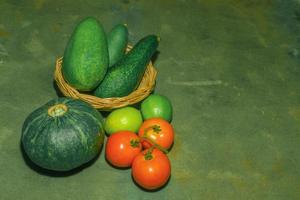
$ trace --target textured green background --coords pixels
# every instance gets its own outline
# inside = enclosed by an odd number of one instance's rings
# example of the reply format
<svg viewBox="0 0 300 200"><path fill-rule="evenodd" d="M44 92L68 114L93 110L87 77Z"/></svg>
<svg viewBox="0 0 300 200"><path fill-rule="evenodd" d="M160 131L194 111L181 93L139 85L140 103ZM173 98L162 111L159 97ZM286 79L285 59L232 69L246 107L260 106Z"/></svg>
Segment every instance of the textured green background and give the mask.
<svg viewBox="0 0 300 200"><path fill-rule="evenodd" d="M68 0L0 0L0 112L0 199L23 199L27 200L54 199L164 199L300 199L299 149L300 141L300 6L295 0L209 0L187 1L183 0L147 1L128 0L116 1L82 0L78 1ZM174 106L174 118L173 122L176 132L175 144L169 156L172 163L172 176L167 186L161 190L154 192L143 191L132 182L129 170L118 170L111 167L106 163L103 152L94 164L77 173L64 177L54 177L39 173L31 168L25 163L19 147L22 123L27 115L34 109L57 96L53 83L53 74L55 59L62 55L67 41L76 23L85 16L96 16L108 31L115 23L127 23L130 31L130 39L133 44L144 35L153 33L161 36L160 53L155 65L159 71L156 92L169 96Z"/></svg>

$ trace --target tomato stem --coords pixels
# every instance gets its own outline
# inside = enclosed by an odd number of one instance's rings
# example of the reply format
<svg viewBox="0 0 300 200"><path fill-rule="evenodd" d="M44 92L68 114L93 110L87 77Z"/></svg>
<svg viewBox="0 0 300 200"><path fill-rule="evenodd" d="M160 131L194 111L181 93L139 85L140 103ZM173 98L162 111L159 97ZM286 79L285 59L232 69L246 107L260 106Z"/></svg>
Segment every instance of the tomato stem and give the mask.
<svg viewBox="0 0 300 200"><path fill-rule="evenodd" d="M135 148L139 147L140 141L139 139L133 139L131 140L130 141L130 145Z"/></svg>
<svg viewBox="0 0 300 200"><path fill-rule="evenodd" d="M148 142L152 145L166 154L168 153L168 150L161 146L155 143L152 139L148 137L147 133L152 129L154 132L159 133L161 131L160 126L156 125L153 125L153 126L146 128L144 133L142 137L142 139L146 140Z"/></svg>
<svg viewBox="0 0 300 200"><path fill-rule="evenodd" d="M159 125L155 125L152 127L154 132L159 133L161 132L161 129Z"/></svg>
<svg viewBox="0 0 300 200"><path fill-rule="evenodd" d="M152 129L156 134L157 132L157 134L161 132L161 129L159 125L154 125L152 126L151 126L145 129L145 133Z"/></svg>
<svg viewBox="0 0 300 200"><path fill-rule="evenodd" d="M150 139L150 138L143 136L142 138L158 149L166 154L168 153L168 150L157 144Z"/></svg>
<svg viewBox="0 0 300 200"><path fill-rule="evenodd" d="M145 160L151 160L153 157L152 152L154 148L153 146L151 147L147 150L147 151L144 156Z"/></svg>

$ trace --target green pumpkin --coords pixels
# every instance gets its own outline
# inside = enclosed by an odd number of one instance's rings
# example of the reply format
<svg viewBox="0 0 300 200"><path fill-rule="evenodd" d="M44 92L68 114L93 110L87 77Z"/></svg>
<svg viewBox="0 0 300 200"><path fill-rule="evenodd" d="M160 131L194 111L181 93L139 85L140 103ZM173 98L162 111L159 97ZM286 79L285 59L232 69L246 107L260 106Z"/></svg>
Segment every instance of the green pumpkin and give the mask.
<svg viewBox="0 0 300 200"><path fill-rule="evenodd" d="M100 150L104 140L103 118L99 112L88 104L82 101L69 98L58 98L51 101L32 112L26 119L23 125L21 141L25 152L32 161L39 166L50 170L61 171L67 171L80 166L96 157Z"/></svg>

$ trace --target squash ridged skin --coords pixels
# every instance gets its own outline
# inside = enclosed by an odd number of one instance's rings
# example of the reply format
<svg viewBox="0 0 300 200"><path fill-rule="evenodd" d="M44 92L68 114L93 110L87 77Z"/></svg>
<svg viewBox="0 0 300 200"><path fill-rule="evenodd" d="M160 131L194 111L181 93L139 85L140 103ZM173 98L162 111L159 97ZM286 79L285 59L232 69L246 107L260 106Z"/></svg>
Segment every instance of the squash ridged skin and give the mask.
<svg viewBox="0 0 300 200"><path fill-rule="evenodd" d="M90 91L97 87L104 77L107 71L109 62L107 40L106 35L102 26L95 18L89 17L80 22L76 27L71 36L68 42L64 53L62 67L62 72L65 79L70 85L77 89L81 91Z"/></svg>
<svg viewBox="0 0 300 200"><path fill-rule="evenodd" d="M114 26L107 36L108 45L109 59L109 67L111 67L112 66L124 56L128 41L128 30L126 25L122 24L117 24L119 25Z"/></svg>
<svg viewBox="0 0 300 200"><path fill-rule="evenodd" d="M159 38L154 35L148 35L140 40L136 45L113 66L109 68L107 74L103 80L100 84L94 91L94 95L102 98L117 97L121 97L126 96L135 90L140 82L143 76L149 62L150 62L151 58L156 51L159 42Z"/></svg>
<svg viewBox="0 0 300 200"><path fill-rule="evenodd" d="M23 125L21 141L25 152L32 162L43 168L56 171L68 171L78 167L88 162L97 156L102 146L104 139L103 119L100 113L85 102L68 98L60 98L49 101L50 102L32 112L26 119ZM50 116L48 113L49 108L59 104L67 106L67 110L62 116Z"/></svg>

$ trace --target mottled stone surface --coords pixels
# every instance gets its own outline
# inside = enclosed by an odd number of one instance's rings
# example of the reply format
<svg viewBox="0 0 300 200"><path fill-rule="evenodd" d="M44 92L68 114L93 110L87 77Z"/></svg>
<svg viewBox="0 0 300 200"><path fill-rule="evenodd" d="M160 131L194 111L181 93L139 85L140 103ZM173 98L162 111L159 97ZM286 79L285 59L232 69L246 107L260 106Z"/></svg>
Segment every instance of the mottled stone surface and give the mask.
<svg viewBox="0 0 300 200"><path fill-rule="evenodd" d="M125 0L102 1L40 0L1 0L0 5L0 111L0 199L23 199L27 200L44 199L56 200L61 199L170 199L253 199L288 200L300 198L300 49L300 1L270 0L206 0L190 1L186 0L147 1ZM67 41L76 23L85 16L94 16L100 20L107 31L116 23L128 23L131 44L136 42L145 35L154 33L161 37L159 52L155 65L159 72L157 81L156 92L168 96L174 105L174 117L173 122L176 132L175 143L169 157L172 163L172 176L167 186L157 192L146 192L137 187L132 181L129 170L118 170L111 167L106 163L103 152L93 164L76 173L64 175L46 174L42 171L33 169L24 159L19 146L22 124L27 115L34 109L57 96L53 83L53 74L55 59L62 55Z"/></svg>

